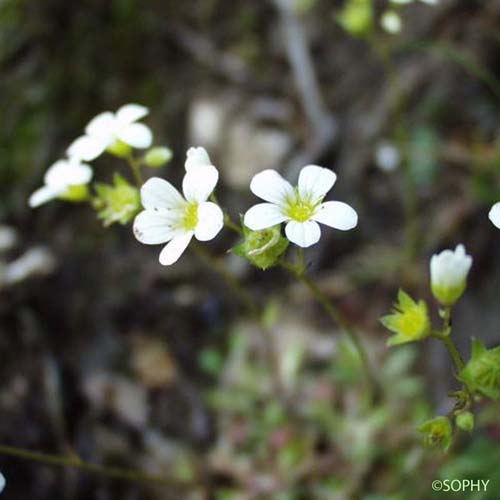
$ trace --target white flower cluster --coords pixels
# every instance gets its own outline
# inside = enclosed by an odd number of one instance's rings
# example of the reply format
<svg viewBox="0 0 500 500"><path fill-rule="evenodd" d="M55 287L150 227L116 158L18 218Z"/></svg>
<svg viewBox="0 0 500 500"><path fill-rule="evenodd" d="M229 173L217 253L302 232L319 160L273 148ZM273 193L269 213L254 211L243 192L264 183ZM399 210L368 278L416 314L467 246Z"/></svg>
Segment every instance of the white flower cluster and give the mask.
<svg viewBox="0 0 500 500"><path fill-rule="evenodd" d="M218 171L212 164L206 151L199 147L188 149L185 165L186 172L182 184L184 197L168 182L159 178L152 178L145 183L141 190L142 203L145 210L136 217L134 224L134 234L139 241L146 244L168 243L160 254L160 264L169 265L177 261L193 237L200 241L212 240L223 228L224 218L222 210L213 202L207 201L218 182ZM326 168L310 165L301 170L296 189L275 170L266 170L253 177L250 187L251 191L266 202L258 204L248 210L244 217L244 224L251 230L258 231L286 222L285 233L289 241L301 247L308 247L318 242L321 234L319 223L341 230L353 229L357 223L357 214L349 205L336 201L323 202L325 195L334 185L337 176Z"/></svg>
<svg viewBox="0 0 500 500"><path fill-rule="evenodd" d="M106 112L99 114L89 122L85 129L85 134L74 141L66 151L67 157L54 163L47 171L44 178L44 185L33 193L29 200L29 206L35 207L57 198L78 199L85 196L85 187L91 181L93 174L92 168L86 163L95 159L105 151L115 149L121 146L136 148L148 148L152 142L152 134L149 128L138 121L149 113L146 107L135 104L128 104L121 107L116 113Z"/></svg>

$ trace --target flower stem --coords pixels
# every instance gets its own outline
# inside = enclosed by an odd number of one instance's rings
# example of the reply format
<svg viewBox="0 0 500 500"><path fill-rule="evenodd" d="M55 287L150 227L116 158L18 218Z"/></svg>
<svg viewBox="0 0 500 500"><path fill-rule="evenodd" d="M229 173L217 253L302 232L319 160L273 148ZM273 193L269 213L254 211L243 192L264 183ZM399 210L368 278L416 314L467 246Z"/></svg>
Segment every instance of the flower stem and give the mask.
<svg viewBox="0 0 500 500"><path fill-rule="evenodd" d="M127 157L127 161L130 167L135 180L136 185L139 189L142 187L143 183L143 178L141 170L141 165L140 161L136 159L132 154Z"/></svg>
<svg viewBox="0 0 500 500"><path fill-rule="evenodd" d="M460 372L464 369L465 365L461 355L453 341L450 336L446 336L441 338L447 349L458 371Z"/></svg>
<svg viewBox="0 0 500 500"><path fill-rule="evenodd" d="M224 213L224 224L227 228L240 235L242 234L242 230L240 226L233 222L229 215L226 213Z"/></svg>
<svg viewBox="0 0 500 500"><path fill-rule="evenodd" d="M65 467L69 467L77 469L87 473L103 476L114 479L145 483L153 483L171 486L181 487L183 485L162 475L151 475L141 471L111 466L105 466L86 462L76 457L67 457L54 454L44 453L16 447L4 445L0 445L0 454L7 455L52 466Z"/></svg>
<svg viewBox="0 0 500 500"><path fill-rule="evenodd" d="M381 388L371 368L368 357L360 339L356 332L342 314L306 273L303 261L303 249L299 250L297 265L282 261L281 266L288 270L292 274L309 289L317 301L331 318L347 335L356 349L365 373L367 384L370 389L370 400L375 401L381 396Z"/></svg>
<svg viewBox="0 0 500 500"><path fill-rule="evenodd" d="M442 341L445 345L456 368L457 368L458 372L462 371L465 366L463 359L454 342L451 337L451 307L447 306L442 309L443 327L442 332L437 332L432 335Z"/></svg>
<svg viewBox="0 0 500 500"><path fill-rule="evenodd" d="M281 374L279 355L275 344L275 340L272 332L264 320L260 309L251 296L232 273L227 270L223 263L204 250L202 247L196 244L192 244L192 247L197 256L207 264L210 269L214 270L221 276L228 286L235 294L248 311L251 316L256 322L262 335L262 339L265 346L265 354L272 374L274 389L281 399L286 403L286 393Z"/></svg>

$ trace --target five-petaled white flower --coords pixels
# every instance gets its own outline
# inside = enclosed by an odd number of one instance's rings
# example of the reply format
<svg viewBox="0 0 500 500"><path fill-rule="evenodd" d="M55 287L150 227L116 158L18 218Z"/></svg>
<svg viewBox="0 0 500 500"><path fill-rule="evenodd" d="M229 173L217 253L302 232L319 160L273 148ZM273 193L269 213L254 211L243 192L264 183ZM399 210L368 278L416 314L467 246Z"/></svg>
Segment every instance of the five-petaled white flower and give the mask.
<svg viewBox="0 0 500 500"><path fill-rule="evenodd" d="M63 197L70 194L72 189L79 186L84 186L90 182L93 174L92 169L87 165L75 160L72 159L68 160L60 160L54 163L47 171L44 178L44 185L33 193L29 199L29 206L36 207L51 200L59 197Z"/></svg>
<svg viewBox="0 0 500 500"><path fill-rule="evenodd" d="M194 169L186 163L186 172L182 185L184 197L174 186L167 181L159 178L151 178L141 187L141 199L145 210L138 214L134 222L134 234L139 241L145 244L158 244L167 243L160 255L159 260L162 265L171 265L177 261L189 244L193 236L200 241L207 241L213 239L219 233L223 226L223 213L217 204L207 201L218 181L218 170L211 164L197 164Z"/></svg>
<svg viewBox="0 0 500 500"><path fill-rule="evenodd" d="M328 169L313 165L302 167L296 189L275 170L266 170L255 175L251 182L250 189L254 194L267 202L258 204L250 208L244 216L244 224L252 230L261 230L287 221L285 232L287 238L292 242L301 247L308 247L318 242L320 238L321 232L318 222L339 230L350 230L356 226L358 218L354 209L345 203L337 201L331 201L323 202L325 195L333 186L336 180L336 174Z"/></svg>
<svg viewBox="0 0 500 500"><path fill-rule="evenodd" d="M496 202L492 207L489 213L489 218L492 223L498 228L500 229L500 202Z"/></svg>
<svg viewBox="0 0 500 500"><path fill-rule="evenodd" d="M67 153L70 157L85 161L91 161L101 155L105 150L114 146L121 141L123 143L134 148L144 149L152 145L152 132L147 126L136 122L146 116L149 112L148 108L137 104L128 104L123 106L115 113L109 111L99 114L89 122L85 129L85 135L79 137L68 148Z"/></svg>
<svg viewBox="0 0 500 500"><path fill-rule="evenodd" d="M466 254L464 245L460 244L453 250L445 250L438 254L433 255L430 262L431 286L433 294L443 305L450 306L454 304L461 296L465 290L467 277L472 265L472 257Z"/></svg>

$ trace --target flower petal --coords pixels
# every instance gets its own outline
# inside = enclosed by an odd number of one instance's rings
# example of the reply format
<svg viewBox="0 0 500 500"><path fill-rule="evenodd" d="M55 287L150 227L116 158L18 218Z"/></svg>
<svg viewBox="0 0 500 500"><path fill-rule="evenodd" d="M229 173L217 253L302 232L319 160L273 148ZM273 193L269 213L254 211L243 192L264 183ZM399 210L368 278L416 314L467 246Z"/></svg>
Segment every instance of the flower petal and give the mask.
<svg viewBox="0 0 500 500"><path fill-rule="evenodd" d="M286 237L293 243L301 247L306 248L318 242L321 235L321 231L319 225L313 221L299 222L291 221L286 224L285 231Z"/></svg>
<svg viewBox="0 0 500 500"><path fill-rule="evenodd" d="M127 104L119 108L115 115L118 122L122 124L129 124L138 120L139 120L149 114L149 110L147 107L133 103Z"/></svg>
<svg viewBox="0 0 500 500"><path fill-rule="evenodd" d="M148 244L160 244L169 241L179 235L180 229L174 229L172 225L173 223L172 216L167 212L158 212L150 210L144 210L136 216L133 226L133 231L135 236L141 243Z"/></svg>
<svg viewBox="0 0 500 500"><path fill-rule="evenodd" d="M220 232L224 225L224 218L222 210L217 204L210 202L202 202L198 207L198 223L195 229L195 237L200 241L207 241L213 239Z"/></svg>
<svg viewBox="0 0 500 500"><path fill-rule="evenodd" d="M214 189L218 181L218 171L213 165L204 165L187 171L183 180L183 192L186 199L190 202L195 201L199 203L206 201Z"/></svg>
<svg viewBox="0 0 500 500"><path fill-rule="evenodd" d="M207 152L203 147L192 147L188 149L187 154L185 166L186 171L199 166L204 166L211 165L211 161Z"/></svg>
<svg viewBox="0 0 500 500"><path fill-rule="evenodd" d="M244 217L244 224L253 231L261 230L275 225L285 221L287 218L282 211L277 205L270 203L261 203L250 208L246 213Z"/></svg>
<svg viewBox="0 0 500 500"><path fill-rule="evenodd" d="M87 165L72 161L59 160L52 165L47 171L44 178L44 181L46 185L56 189L64 189L69 186L86 184L91 180L93 173L91 167Z"/></svg>
<svg viewBox="0 0 500 500"><path fill-rule="evenodd" d="M141 123L131 123L118 128L116 135L118 139L135 148L145 149L152 145L153 135L150 129L145 125Z"/></svg>
<svg viewBox="0 0 500 500"><path fill-rule="evenodd" d="M177 236L168 243L163 249L160 254L159 260L161 265L171 265L177 261L185 250L189 244L193 236L193 232L190 231L179 236Z"/></svg>
<svg viewBox="0 0 500 500"><path fill-rule="evenodd" d="M286 200L294 197L294 190L290 183L281 176L277 171L270 169L261 172L255 175L252 180L250 186L251 191L257 196L264 200L281 206Z"/></svg>
<svg viewBox="0 0 500 500"><path fill-rule="evenodd" d="M115 116L112 112L107 111L98 115L91 120L87 125L85 129L85 133L89 136L100 137L109 141L111 141L117 124Z"/></svg>
<svg viewBox="0 0 500 500"><path fill-rule="evenodd" d="M500 202L496 202L492 207L489 213L489 218L492 223L498 228L500 229Z"/></svg>
<svg viewBox="0 0 500 500"><path fill-rule="evenodd" d="M78 161L92 161L103 153L109 145L111 140L110 138L104 138L97 136L92 136L84 135L73 141L66 151L70 159Z"/></svg>
<svg viewBox="0 0 500 500"><path fill-rule="evenodd" d="M356 212L352 207L345 203L337 201L329 201L321 204L313 216L312 219L335 229L347 231L356 227L358 220L358 216Z"/></svg>
<svg viewBox="0 0 500 500"><path fill-rule="evenodd" d="M314 165L310 165L303 167L299 175L298 184L298 189L300 197L304 200L308 200L314 204L322 200L326 194L333 186L336 180L336 174L328 169Z"/></svg>
<svg viewBox="0 0 500 500"><path fill-rule="evenodd" d="M43 186L35 191L30 197L28 202L30 207L34 208L39 206L51 200L57 198L61 194L63 190L47 186Z"/></svg>
<svg viewBox="0 0 500 500"><path fill-rule="evenodd" d="M175 187L167 181L157 177L152 177L141 187L141 201L145 209L150 210L166 210L177 209L181 207L185 204L185 201L181 195Z"/></svg>

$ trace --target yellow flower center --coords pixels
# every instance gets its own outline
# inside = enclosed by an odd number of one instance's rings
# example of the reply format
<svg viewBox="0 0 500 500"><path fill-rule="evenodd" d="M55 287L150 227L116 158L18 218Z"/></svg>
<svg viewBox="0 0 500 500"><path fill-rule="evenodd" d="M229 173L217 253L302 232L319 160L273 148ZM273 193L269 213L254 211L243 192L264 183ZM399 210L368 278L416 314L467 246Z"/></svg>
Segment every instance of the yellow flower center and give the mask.
<svg viewBox="0 0 500 500"><path fill-rule="evenodd" d="M198 203L192 202L186 206L183 219L182 220L182 227L187 231L191 231L195 229L198 223Z"/></svg>
<svg viewBox="0 0 500 500"><path fill-rule="evenodd" d="M311 219L314 214L318 204L314 204L308 199L302 199L296 191L295 197L292 199L287 201L287 206L285 210L285 214L293 220L300 222L305 222Z"/></svg>

